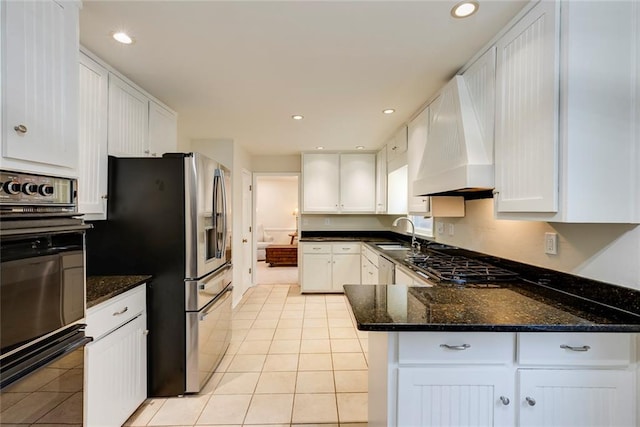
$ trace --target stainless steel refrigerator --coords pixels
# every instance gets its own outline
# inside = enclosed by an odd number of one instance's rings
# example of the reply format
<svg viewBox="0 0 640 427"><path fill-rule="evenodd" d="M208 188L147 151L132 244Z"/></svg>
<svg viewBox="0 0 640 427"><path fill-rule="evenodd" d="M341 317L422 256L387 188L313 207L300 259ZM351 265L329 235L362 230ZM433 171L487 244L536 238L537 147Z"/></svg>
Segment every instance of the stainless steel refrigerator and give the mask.
<svg viewBox="0 0 640 427"><path fill-rule="evenodd" d="M93 221L94 229L87 234L87 270L89 275L149 274L153 276L147 288L148 348L148 396L172 396L199 392L221 360L230 342L231 330L231 293L232 289L230 171L221 164L198 153L169 153L160 158L109 158L108 210L107 221Z"/></svg>

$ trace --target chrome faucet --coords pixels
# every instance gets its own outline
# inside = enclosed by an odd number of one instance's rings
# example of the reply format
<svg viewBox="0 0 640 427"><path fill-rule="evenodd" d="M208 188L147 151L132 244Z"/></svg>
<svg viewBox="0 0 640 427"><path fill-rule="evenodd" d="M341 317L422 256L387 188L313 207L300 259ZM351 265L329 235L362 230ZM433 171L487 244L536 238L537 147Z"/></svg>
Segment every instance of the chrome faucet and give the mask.
<svg viewBox="0 0 640 427"><path fill-rule="evenodd" d="M398 217L393 221L392 226L397 226L400 221L403 220L408 221L412 228L412 238L411 242L412 252L419 252L420 250L420 244L416 242L415 232L415 228L414 224L412 220L406 217Z"/></svg>

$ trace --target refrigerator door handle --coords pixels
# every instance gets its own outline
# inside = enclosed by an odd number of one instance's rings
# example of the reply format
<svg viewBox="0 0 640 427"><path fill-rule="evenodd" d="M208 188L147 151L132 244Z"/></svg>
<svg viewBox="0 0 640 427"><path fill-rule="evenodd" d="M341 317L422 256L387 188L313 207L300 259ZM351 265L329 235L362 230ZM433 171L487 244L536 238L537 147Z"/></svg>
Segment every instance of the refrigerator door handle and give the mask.
<svg viewBox="0 0 640 427"><path fill-rule="evenodd" d="M214 309L218 307L220 303L221 303L231 296L231 292L234 287L230 285L215 298L204 308L199 316L199 321L204 321L207 317Z"/></svg>
<svg viewBox="0 0 640 427"><path fill-rule="evenodd" d="M227 207L227 194L225 181L224 177L224 173L221 169L220 172L221 194L222 200L222 204L223 232L222 246L221 255L220 259L224 257L227 249L228 229Z"/></svg>

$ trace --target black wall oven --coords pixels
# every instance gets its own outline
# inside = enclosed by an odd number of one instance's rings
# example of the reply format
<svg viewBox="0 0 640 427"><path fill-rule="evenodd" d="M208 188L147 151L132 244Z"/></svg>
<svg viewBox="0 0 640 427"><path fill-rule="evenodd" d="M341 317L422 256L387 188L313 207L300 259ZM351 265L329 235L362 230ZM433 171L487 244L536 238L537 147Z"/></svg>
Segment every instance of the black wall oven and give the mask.
<svg viewBox="0 0 640 427"><path fill-rule="evenodd" d="M88 227L82 219L77 218L75 180L5 171L0 171L0 397L3 403L0 418L3 424L56 424L83 425L83 346L91 340L84 335L85 299L85 266L84 233Z"/></svg>

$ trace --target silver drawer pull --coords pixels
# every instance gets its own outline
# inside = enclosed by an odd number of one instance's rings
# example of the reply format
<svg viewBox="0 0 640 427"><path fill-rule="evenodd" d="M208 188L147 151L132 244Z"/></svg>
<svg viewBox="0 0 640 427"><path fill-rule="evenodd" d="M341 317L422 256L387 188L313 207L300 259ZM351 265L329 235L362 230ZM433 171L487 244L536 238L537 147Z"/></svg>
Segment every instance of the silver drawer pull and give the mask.
<svg viewBox="0 0 640 427"><path fill-rule="evenodd" d="M113 313L113 316L116 316L121 315L128 311L128 307L126 305L122 310Z"/></svg>
<svg viewBox="0 0 640 427"><path fill-rule="evenodd" d="M323 248L318 247L314 247L311 249L316 250L320 250Z"/></svg>
<svg viewBox="0 0 640 427"><path fill-rule="evenodd" d="M149 334L149 330L147 329L146 329L143 331L143 335L147 336Z"/></svg>
<svg viewBox="0 0 640 427"><path fill-rule="evenodd" d="M591 347L587 345L581 346L579 347L571 346L563 344L564 345L560 345L560 348L569 350L577 352L585 352L589 350L590 350Z"/></svg>
<svg viewBox="0 0 640 427"><path fill-rule="evenodd" d="M199 283L198 285L198 289L200 290L204 290L205 288L205 284L203 283Z"/></svg>
<svg viewBox="0 0 640 427"><path fill-rule="evenodd" d="M504 396L500 396L499 398L502 403L504 406L508 406L510 403L510 399Z"/></svg>
<svg viewBox="0 0 640 427"><path fill-rule="evenodd" d="M471 347L469 344L456 345L440 344L441 349L442 348L445 348L451 350L465 350Z"/></svg>
<svg viewBox="0 0 640 427"><path fill-rule="evenodd" d="M351 250L351 248L346 248L344 247L341 249L346 250Z"/></svg>
<svg viewBox="0 0 640 427"><path fill-rule="evenodd" d="M14 131L18 132L16 133L26 134L28 130L26 126L21 124L20 125L14 126Z"/></svg>
<svg viewBox="0 0 640 427"><path fill-rule="evenodd" d="M525 396L525 401L527 402L529 406L535 406L536 404L536 400L532 398L527 396L526 398Z"/></svg>

